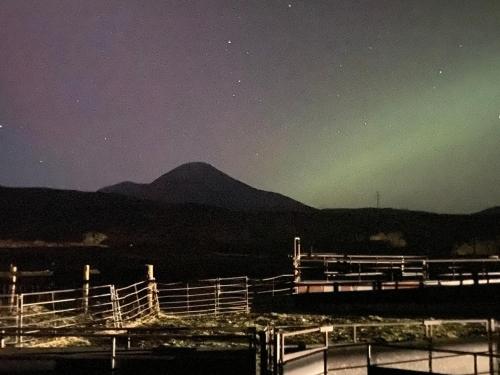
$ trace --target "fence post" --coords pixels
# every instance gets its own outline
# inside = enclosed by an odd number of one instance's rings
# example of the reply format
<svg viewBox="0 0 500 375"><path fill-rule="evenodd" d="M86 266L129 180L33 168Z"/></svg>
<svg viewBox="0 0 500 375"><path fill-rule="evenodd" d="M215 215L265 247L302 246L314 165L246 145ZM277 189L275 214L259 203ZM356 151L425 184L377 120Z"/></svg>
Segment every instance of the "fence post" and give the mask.
<svg viewBox="0 0 500 375"><path fill-rule="evenodd" d="M246 296L245 294L246 300L246 313L248 314L250 312L249 299L249 287L248 276L245 276L245 290Z"/></svg>
<svg viewBox="0 0 500 375"><path fill-rule="evenodd" d="M89 299L90 279L90 265L84 265L83 270L83 310L85 315L89 314L88 313L89 305Z"/></svg>
<svg viewBox="0 0 500 375"><path fill-rule="evenodd" d="M115 370L116 366L116 336L112 336L111 343L111 370Z"/></svg>
<svg viewBox="0 0 500 375"><path fill-rule="evenodd" d="M16 343L21 347L23 346L23 338L21 332L22 334L23 326L23 308L24 310L23 294L19 294L18 297L18 317L17 322L18 334L16 339Z"/></svg>
<svg viewBox="0 0 500 375"><path fill-rule="evenodd" d="M296 295L298 292L298 288L297 284L301 281L300 262L301 254L301 241L300 237L295 237L294 240L293 264L294 292Z"/></svg>
<svg viewBox="0 0 500 375"><path fill-rule="evenodd" d="M113 316L113 323L116 329L122 327L122 321L121 308L118 293L114 285L110 285L110 295L112 308Z"/></svg>
<svg viewBox="0 0 500 375"><path fill-rule="evenodd" d="M190 313L190 307L189 290L189 282L186 282L186 305L188 316Z"/></svg>
<svg viewBox="0 0 500 375"><path fill-rule="evenodd" d="M488 331L488 343L489 365L489 371L491 375L494 375L495 371L494 366L494 358L493 337L495 329L495 320L493 319L488 319L487 327Z"/></svg>
<svg viewBox="0 0 500 375"><path fill-rule="evenodd" d="M220 282L219 278L216 278L215 283L215 315L217 315L219 311L219 304L220 286Z"/></svg>
<svg viewBox="0 0 500 375"><path fill-rule="evenodd" d="M148 287L148 304L149 312L157 314L158 312L158 307L155 301L156 284L154 276L154 270L153 265L147 263L146 268Z"/></svg>
<svg viewBox="0 0 500 375"><path fill-rule="evenodd" d="M433 345L429 344L428 349L428 372L431 373L433 372L433 365L432 363L433 359L432 350L432 346Z"/></svg>
<svg viewBox="0 0 500 375"><path fill-rule="evenodd" d="M17 266L16 266L12 264L10 266L10 275L9 296L10 294L9 305L10 305L12 310L14 310L14 306L16 302L17 304L16 297L16 291L17 275L18 271Z"/></svg>

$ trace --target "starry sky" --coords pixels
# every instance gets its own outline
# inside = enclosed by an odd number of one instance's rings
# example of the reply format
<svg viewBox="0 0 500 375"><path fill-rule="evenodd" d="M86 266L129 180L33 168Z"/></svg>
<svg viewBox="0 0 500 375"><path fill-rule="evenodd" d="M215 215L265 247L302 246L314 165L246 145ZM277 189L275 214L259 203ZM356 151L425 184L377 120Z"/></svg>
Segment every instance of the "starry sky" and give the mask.
<svg viewBox="0 0 500 375"><path fill-rule="evenodd" d="M469 213L500 204L500 1L354 0L125 0L113 1L91 0L0 1L0 186L41 186L66 189L93 190L122 181L149 182L178 165L190 161L204 161L253 186L282 193L319 208L376 206L376 191L380 192L381 206L453 213Z"/></svg>

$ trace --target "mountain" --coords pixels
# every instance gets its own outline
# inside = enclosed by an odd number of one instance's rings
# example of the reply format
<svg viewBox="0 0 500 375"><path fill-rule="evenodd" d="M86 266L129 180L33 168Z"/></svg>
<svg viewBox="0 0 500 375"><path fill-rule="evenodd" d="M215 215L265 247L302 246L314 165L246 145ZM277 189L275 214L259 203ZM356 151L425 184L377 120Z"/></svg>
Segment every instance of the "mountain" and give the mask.
<svg viewBox="0 0 500 375"><path fill-rule="evenodd" d="M175 204L193 203L202 205L219 207L234 210L279 211L311 212L315 209L283 195L254 188L235 179L222 172L209 164L201 162L192 162L180 166L163 175L149 184L141 184L130 182L124 182L100 189L99 192L120 194L137 198Z"/></svg>

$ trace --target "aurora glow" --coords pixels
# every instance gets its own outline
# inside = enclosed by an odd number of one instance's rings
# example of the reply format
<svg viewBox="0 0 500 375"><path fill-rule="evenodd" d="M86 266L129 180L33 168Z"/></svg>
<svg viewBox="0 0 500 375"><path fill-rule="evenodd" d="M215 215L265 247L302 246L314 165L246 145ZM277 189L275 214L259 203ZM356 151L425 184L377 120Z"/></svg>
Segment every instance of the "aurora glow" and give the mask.
<svg viewBox="0 0 500 375"><path fill-rule="evenodd" d="M474 212L500 203L500 5L499 1L362 1L270 0L128 1L37 1L7 0L0 2L0 185L39 186L92 190L124 180L148 182L184 162L202 160L253 186L282 193L316 207L354 207L375 206L375 192L380 190L383 206L444 212Z"/></svg>

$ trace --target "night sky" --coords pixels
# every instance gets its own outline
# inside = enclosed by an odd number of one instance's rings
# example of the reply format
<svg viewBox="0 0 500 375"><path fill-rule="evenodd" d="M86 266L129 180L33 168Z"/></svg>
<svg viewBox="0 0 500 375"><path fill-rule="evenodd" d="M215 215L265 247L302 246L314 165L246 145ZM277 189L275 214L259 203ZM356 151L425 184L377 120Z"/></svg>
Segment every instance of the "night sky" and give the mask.
<svg viewBox="0 0 500 375"><path fill-rule="evenodd" d="M148 182L182 163L202 160L253 186L282 193L316 207L374 207L377 191L381 192L381 206L455 213L472 212L500 204L500 1L382 1L249 0L53 1L1 0L0 5L0 186L43 186L68 189L92 190L125 180Z"/></svg>

